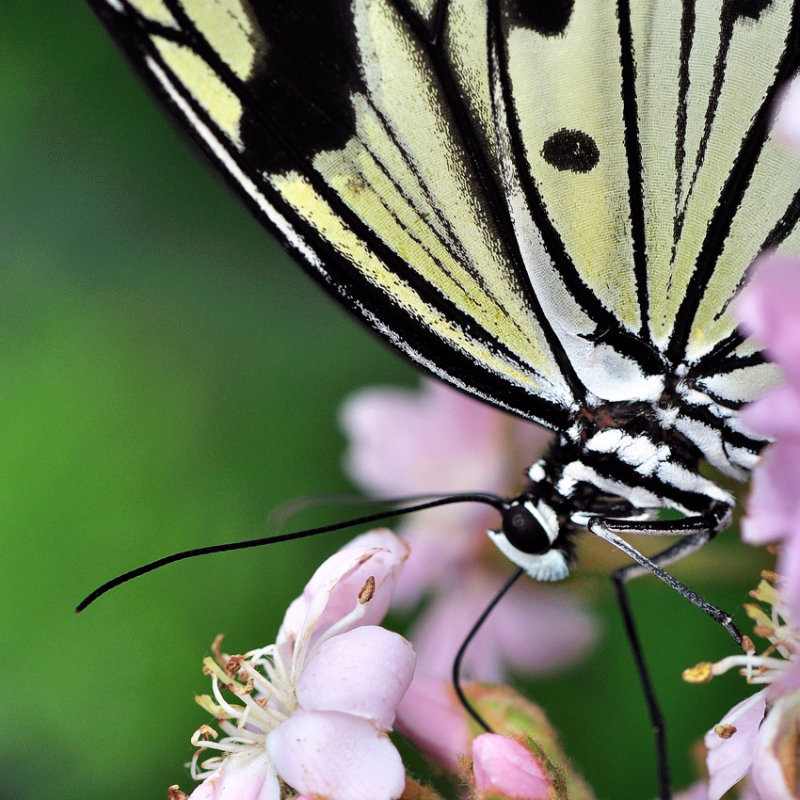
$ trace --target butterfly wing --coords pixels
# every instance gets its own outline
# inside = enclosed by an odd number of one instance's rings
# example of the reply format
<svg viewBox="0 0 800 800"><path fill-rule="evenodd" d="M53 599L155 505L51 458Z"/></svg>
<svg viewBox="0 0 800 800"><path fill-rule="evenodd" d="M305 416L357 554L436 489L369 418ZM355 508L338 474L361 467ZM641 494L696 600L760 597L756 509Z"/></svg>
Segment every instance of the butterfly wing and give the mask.
<svg viewBox="0 0 800 800"><path fill-rule="evenodd" d="M570 414L592 394L608 400L652 397L663 385L663 376L686 362L733 406L744 399L763 360L756 347L739 339L727 306L752 257L767 243L789 246L796 241L798 169L770 138L767 109L779 83L798 66L795 4L781 0L694 3L596 0L523 3L516 0L347 0L268 2L225 0L90 0L140 71L228 176L254 211L321 283L365 322L424 368L481 398L556 428L566 428Z"/></svg>

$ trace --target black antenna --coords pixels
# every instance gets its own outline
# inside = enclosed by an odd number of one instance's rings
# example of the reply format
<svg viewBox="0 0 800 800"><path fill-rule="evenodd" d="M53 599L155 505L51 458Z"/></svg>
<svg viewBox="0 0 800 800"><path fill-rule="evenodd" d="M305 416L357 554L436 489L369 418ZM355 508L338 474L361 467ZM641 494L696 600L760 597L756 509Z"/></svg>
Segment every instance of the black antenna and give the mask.
<svg viewBox="0 0 800 800"><path fill-rule="evenodd" d="M461 685L461 666L466 650L490 614L518 579L526 572L521 566L508 579L492 599L473 625L459 648L453 663L452 672L452 681L457 697L465 709L476 722L488 733L494 732L467 698Z"/></svg>
<svg viewBox="0 0 800 800"><path fill-rule="evenodd" d="M289 500L275 507L270 513L267 519L267 529L275 529L281 527L294 517L306 511L320 507L345 506L357 507L361 506L374 507L396 506L400 504L412 503L414 504L450 496L449 492L441 491L388 497L366 497L362 494L334 492L330 493L320 493L303 496Z"/></svg>
<svg viewBox="0 0 800 800"><path fill-rule="evenodd" d="M318 535L395 517L405 514L457 503L473 502L489 505L500 511L507 505L507 500L494 494L486 493L463 493L437 498L424 502L396 509L390 509L341 522L298 531L237 542L194 548L163 557L124 573L102 584L82 600L74 610L79 613L104 594L114 588L133 579L167 565L190 558L215 553L246 549Z"/></svg>

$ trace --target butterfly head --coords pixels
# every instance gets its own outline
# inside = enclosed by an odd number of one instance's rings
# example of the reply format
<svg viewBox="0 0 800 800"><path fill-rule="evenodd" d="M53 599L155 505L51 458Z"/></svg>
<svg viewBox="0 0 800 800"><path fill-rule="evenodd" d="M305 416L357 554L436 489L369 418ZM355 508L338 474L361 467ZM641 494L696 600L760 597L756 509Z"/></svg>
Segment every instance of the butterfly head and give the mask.
<svg viewBox="0 0 800 800"><path fill-rule="evenodd" d="M555 581L568 577L571 554L569 528L542 495L541 488L535 481L524 493L508 501L502 511L501 529L488 531L489 536L502 553L531 577L539 581Z"/></svg>

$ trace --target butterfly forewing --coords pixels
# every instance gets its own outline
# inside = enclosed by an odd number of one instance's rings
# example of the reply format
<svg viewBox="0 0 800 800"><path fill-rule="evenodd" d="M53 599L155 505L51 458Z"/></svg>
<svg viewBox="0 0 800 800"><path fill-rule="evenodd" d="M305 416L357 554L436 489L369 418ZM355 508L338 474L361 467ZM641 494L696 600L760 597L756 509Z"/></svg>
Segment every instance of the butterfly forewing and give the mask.
<svg viewBox="0 0 800 800"><path fill-rule="evenodd" d="M578 0L574 2L331 0L325 3L188 0L91 0L142 73L190 128L263 220L327 288L368 324L423 367L482 398L563 431L582 406L600 401L656 402L672 381L695 380L699 393L691 435L702 435L703 426L724 427L731 448L756 449L738 428L736 409L775 379L757 348L736 333L729 305L752 260L765 245L796 246L800 177L797 161L772 140L769 107L780 85L798 65L798 10L789 0L681 2Z"/></svg>

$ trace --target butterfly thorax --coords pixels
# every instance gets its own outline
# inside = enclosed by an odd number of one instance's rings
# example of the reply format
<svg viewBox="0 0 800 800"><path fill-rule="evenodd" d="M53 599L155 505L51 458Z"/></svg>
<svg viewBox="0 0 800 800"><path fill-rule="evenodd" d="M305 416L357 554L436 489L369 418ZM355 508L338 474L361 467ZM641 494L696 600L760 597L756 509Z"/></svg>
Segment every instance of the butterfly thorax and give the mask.
<svg viewBox="0 0 800 800"><path fill-rule="evenodd" d="M662 399L657 403L627 401L600 403L579 408L573 416L573 424L557 438L544 458L533 464L528 471L529 483L524 492L511 501L503 517L502 530L489 534L504 554L538 580L550 581L565 578L574 559L576 536L592 517L634 520L653 519L661 508L671 508L690 516L703 514L716 504L733 505L732 496L700 473L704 452L682 433L678 425L680 413Z"/></svg>

